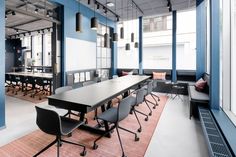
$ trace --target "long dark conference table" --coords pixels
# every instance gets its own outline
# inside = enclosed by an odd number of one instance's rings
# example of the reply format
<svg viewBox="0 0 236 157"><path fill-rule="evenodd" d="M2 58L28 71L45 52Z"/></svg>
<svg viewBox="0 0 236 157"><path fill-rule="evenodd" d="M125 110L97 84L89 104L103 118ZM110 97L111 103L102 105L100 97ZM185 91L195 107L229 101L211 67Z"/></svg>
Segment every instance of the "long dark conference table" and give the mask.
<svg viewBox="0 0 236 157"><path fill-rule="evenodd" d="M41 78L46 79L49 83L50 84L49 89L51 94L52 80L53 76L52 73L41 73L25 72L7 72L9 73L5 73L9 75L19 76L26 77ZM26 83L28 82L23 82Z"/></svg>
<svg viewBox="0 0 236 157"><path fill-rule="evenodd" d="M49 96L48 97L48 101L49 105L52 105L60 108L73 110L75 111L79 111L80 113L80 120L84 121L84 118L85 114L96 109L98 107L104 107L104 104L121 94L125 93L126 92L133 87L136 86L150 78L150 76L128 75L126 76L120 77L113 79L94 84L80 88L75 89L62 93ZM103 131L99 129L85 125L83 125L82 128L99 134L103 133ZM105 124L105 129L109 129L108 124Z"/></svg>

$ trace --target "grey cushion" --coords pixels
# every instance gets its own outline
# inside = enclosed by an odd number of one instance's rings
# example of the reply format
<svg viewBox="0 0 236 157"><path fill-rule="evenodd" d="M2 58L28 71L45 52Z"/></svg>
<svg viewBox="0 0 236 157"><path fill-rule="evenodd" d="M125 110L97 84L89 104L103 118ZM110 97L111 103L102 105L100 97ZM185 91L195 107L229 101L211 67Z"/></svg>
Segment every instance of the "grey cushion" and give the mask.
<svg viewBox="0 0 236 157"><path fill-rule="evenodd" d="M197 92L199 91L195 90L195 86L188 86L189 95L191 99L191 101L193 101L207 103L209 102L209 95L205 93L201 92Z"/></svg>

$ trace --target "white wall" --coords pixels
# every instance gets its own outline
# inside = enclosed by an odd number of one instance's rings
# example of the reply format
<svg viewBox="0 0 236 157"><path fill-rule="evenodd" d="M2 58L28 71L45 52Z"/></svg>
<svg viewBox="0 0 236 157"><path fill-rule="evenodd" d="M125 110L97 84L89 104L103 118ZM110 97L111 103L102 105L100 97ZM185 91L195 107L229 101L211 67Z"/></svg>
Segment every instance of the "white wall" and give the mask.
<svg viewBox="0 0 236 157"><path fill-rule="evenodd" d="M66 38L66 53L67 51L66 55L65 53L66 63L65 67L66 71L80 70L87 69L96 69L96 43L83 40L76 39L72 38Z"/></svg>

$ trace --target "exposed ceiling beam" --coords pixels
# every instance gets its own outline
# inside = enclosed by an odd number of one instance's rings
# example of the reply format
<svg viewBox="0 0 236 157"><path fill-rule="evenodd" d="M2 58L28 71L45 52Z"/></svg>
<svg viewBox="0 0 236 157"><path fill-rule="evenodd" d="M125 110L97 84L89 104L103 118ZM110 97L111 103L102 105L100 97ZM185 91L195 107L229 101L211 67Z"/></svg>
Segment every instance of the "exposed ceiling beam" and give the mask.
<svg viewBox="0 0 236 157"><path fill-rule="evenodd" d="M6 28L12 29L19 30L27 32L30 30L20 29L12 27L6 26Z"/></svg>
<svg viewBox="0 0 236 157"><path fill-rule="evenodd" d="M15 25L10 25L7 27L13 27L16 28L14 27L19 27L27 24L39 21L41 21L41 19L36 19L32 20L22 23Z"/></svg>
<svg viewBox="0 0 236 157"><path fill-rule="evenodd" d="M13 7L6 5L6 9L9 9L13 11L18 12L25 15L30 16L31 16L44 20L58 24L61 24L60 21L54 19L48 18L38 14L34 14L34 13L23 10Z"/></svg>

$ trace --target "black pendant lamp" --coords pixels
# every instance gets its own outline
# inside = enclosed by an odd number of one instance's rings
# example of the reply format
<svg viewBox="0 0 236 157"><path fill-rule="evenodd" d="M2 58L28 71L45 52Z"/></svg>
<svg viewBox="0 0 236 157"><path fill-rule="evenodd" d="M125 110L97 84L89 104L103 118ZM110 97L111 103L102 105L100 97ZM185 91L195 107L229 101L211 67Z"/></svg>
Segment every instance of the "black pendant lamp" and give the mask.
<svg viewBox="0 0 236 157"><path fill-rule="evenodd" d="M117 42L118 40L118 35L115 31L112 36L112 40L113 42ZM115 1L115 14L116 12L116 0ZM118 18L116 16L116 20L118 23Z"/></svg>
<svg viewBox="0 0 236 157"><path fill-rule="evenodd" d="M131 42L134 42L134 33L131 33Z"/></svg>
<svg viewBox="0 0 236 157"><path fill-rule="evenodd" d="M124 28L122 24L122 27L120 29L120 38L123 39L124 39ZM122 7L122 19L123 17L123 0L122 1L122 5L121 3Z"/></svg>
<svg viewBox="0 0 236 157"><path fill-rule="evenodd" d="M80 12L80 0L79 2L79 12L76 13L76 32L82 32L82 14Z"/></svg>
<svg viewBox="0 0 236 157"><path fill-rule="evenodd" d="M106 33L104 35L104 47L108 48L109 46L109 36L107 32L107 0L106 1L106 6L105 10L106 16Z"/></svg>
<svg viewBox="0 0 236 157"><path fill-rule="evenodd" d="M128 43L126 43L125 48L125 50L130 50L130 44Z"/></svg>
<svg viewBox="0 0 236 157"><path fill-rule="evenodd" d="M134 33L132 31L131 36L131 42L134 42ZM132 6L132 26L133 24L133 4Z"/></svg>
<svg viewBox="0 0 236 157"><path fill-rule="evenodd" d="M108 33L105 33L104 36L104 47L108 48L109 46L109 37ZM107 28L106 27L106 29L107 29Z"/></svg>
<svg viewBox="0 0 236 157"><path fill-rule="evenodd" d="M139 43L136 41L134 44L135 49L136 48L139 48ZM137 6L136 9L136 19L138 19L137 14ZM137 21L136 23L136 29L137 27ZM137 35L138 33L138 28L137 30Z"/></svg>
<svg viewBox="0 0 236 157"><path fill-rule="evenodd" d="M118 34L117 33L113 33L113 37L112 37L114 42L118 41Z"/></svg>
<svg viewBox="0 0 236 157"><path fill-rule="evenodd" d="M98 21L95 15L95 6L96 6L94 3L94 17L91 18L91 29L96 30L97 30L98 26Z"/></svg>
<svg viewBox="0 0 236 157"><path fill-rule="evenodd" d="M126 45L125 44L125 49L126 51L130 50L130 43L127 42ZM129 1L127 1L127 21L128 19L128 11ZM128 24L127 26L127 32L128 30ZM128 36L127 37L127 41L128 41Z"/></svg>

